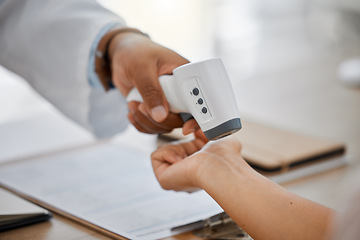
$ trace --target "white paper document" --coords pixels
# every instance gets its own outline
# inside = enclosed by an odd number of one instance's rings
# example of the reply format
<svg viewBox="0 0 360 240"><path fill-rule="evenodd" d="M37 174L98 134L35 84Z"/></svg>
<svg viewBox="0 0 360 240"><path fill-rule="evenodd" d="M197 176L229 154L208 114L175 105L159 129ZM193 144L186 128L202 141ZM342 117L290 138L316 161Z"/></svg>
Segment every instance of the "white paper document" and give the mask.
<svg viewBox="0 0 360 240"><path fill-rule="evenodd" d="M64 153L54 156L13 163L0 167L0 183L72 215L115 233L131 239L154 239L166 237L179 233L170 231L174 227L205 219L223 211L214 200L203 191L196 192L191 194L182 192L165 191L159 185L153 173L149 154L133 151L115 144L110 143Z"/></svg>
<svg viewBox="0 0 360 240"><path fill-rule="evenodd" d="M31 158L58 151L62 151L66 149L73 149L77 147L93 144L95 141L94 137L88 132L58 113L49 111L50 112L39 113L31 117L7 123L0 124L0 163L14 161L27 158Z"/></svg>

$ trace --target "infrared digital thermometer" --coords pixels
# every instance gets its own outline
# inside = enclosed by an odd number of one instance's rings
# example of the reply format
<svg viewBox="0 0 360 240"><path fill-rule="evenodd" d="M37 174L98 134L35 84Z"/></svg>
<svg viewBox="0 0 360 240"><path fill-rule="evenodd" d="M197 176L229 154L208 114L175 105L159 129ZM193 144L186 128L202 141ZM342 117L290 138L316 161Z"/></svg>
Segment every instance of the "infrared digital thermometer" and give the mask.
<svg viewBox="0 0 360 240"><path fill-rule="evenodd" d="M169 104L171 112L183 114L186 113L191 114L195 119L206 136L210 140L215 140L236 132L241 129L241 123L239 115L239 111L230 81L221 59L217 58L198 62L189 63L178 67L173 70L173 75L164 75L159 77L159 81L166 98ZM127 96L127 101L143 101L141 96L136 88L133 88Z"/></svg>

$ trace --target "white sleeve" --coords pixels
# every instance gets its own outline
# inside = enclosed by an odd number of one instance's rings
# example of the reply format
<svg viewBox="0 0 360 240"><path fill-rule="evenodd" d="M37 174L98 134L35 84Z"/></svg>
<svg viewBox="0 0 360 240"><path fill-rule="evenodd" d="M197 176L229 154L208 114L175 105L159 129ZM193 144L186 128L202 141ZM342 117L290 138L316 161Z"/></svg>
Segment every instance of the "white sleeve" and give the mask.
<svg viewBox="0 0 360 240"><path fill-rule="evenodd" d="M0 0L0 64L21 76L29 82L34 89L66 115L92 132L96 136L101 138L111 136L121 131L127 126L128 122L126 117L127 113L126 101L119 91L115 89L107 92L102 88L93 87L89 82L89 70L91 62L90 51L99 34L110 24L119 24L125 26L124 21L117 15L105 9L93 0Z"/></svg>

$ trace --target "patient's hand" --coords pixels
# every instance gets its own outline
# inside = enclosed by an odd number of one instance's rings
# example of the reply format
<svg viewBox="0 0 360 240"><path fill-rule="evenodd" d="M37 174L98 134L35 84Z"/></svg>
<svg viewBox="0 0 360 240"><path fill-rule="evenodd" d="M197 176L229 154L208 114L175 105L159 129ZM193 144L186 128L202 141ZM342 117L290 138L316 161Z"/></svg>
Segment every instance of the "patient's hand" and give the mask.
<svg viewBox="0 0 360 240"><path fill-rule="evenodd" d="M183 143L175 144L171 144L159 147L151 156L152 164L155 174L160 184L164 189L171 190L188 190L197 187L196 178L194 177L197 166L197 161L191 157L192 154L199 151L205 145L207 141L201 130L198 130L195 134L195 139L191 141Z"/></svg>
<svg viewBox="0 0 360 240"><path fill-rule="evenodd" d="M161 186L165 189L178 191L183 190L187 191L196 188L201 188L206 190L207 186L207 179L212 178L214 171L224 173L220 174L225 178L230 175L226 174L232 171L233 168L250 168L240 155L241 145L238 140L229 138L206 144L206 139L201 130L196 132L196 138L189 142L162 146L152 154L151 158L154 171L157 178ZM219 185L219 189L223 188Z"/></svg>
<svg viewBox="0 0 360 240"><path fill-rule="evenodd" d="M334 211L319 204L296 195L290 192L256 172L240 156L241 145L234 137L229 137L222 140L206 143L198 138L190 142L162 147L152 154L152 161L155 173L162 187L166 189L183 190L194 188L200 188L205 190L222 208L233 220L255 239L325 239L329 233L334 220Z"/></svg>

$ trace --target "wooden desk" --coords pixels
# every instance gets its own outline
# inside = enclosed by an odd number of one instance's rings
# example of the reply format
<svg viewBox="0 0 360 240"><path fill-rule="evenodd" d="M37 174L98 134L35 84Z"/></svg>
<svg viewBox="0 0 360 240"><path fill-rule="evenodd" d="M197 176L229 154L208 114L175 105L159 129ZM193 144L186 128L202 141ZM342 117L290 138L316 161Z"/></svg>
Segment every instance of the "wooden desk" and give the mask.
<svg viewBox="0 0 360 240"><path fill-rule="evenodd" d="M53 218L49 221L28 226L0 233L0 239L9 240L18 240L20 239L25 240L29 239L34 240L53 240L57 239L86 240L100 240L113 239L105 235L88 228L76 222L75 222L56 214L54 214ZM190 233L187 233L174 237L167 238L167 240L195 239L202 239L197 237Z"/></svg>

